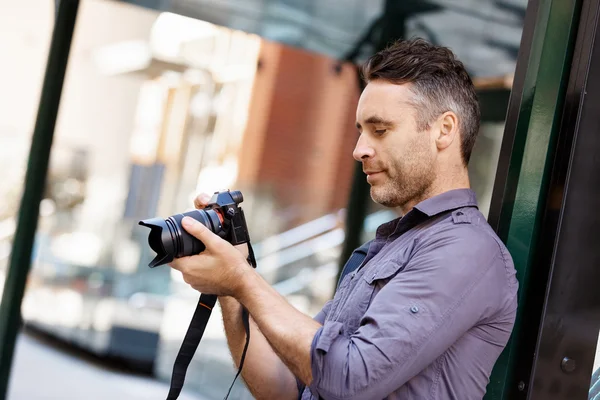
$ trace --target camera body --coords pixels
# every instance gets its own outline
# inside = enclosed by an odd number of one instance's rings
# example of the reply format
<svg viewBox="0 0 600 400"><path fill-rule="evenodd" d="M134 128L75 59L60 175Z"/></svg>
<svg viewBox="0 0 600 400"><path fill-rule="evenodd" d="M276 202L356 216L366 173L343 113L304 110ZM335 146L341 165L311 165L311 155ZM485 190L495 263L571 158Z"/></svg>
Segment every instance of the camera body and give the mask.
<svg viewBox="0 0 600 400"><path fill-rule="evenodd" d="M221 223L222 227L220 231L215 233L233 245L243 244L249 242L249 236L243 211L239 204L243 201L243 197L240 191L223 191L221 192L215 192L213 196L204 210L212 210L223 217Z"/></svg>
<svg viewBox="0 0 600 400"><path fill-rule="evenodd" d="M244 214L239 204L244 200L241 191L228 191L215 192L205 208L171 216L166 219L156 218L143 220L138 223L151 229L148 239L149 245L157 254L148 266L151 268L171 262L173 259L198 254L206 249L204 243L188 233L181 225L181 220L186 216L194 218L216 234L233 245L243 244L249 242L249 236Z"/></svg>

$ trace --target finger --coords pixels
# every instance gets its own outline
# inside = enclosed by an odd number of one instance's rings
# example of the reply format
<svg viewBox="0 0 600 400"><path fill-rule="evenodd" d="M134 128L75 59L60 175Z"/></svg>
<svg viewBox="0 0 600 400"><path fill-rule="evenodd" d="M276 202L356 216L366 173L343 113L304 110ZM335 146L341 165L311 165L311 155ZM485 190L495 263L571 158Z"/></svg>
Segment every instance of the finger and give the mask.
<svg viewBox="0 0 600 400"><path fill-rule="evenodd" d="M207 249L213 249L221 244L223 240L219 236L215 234L204 225L192 218L186 216L181 220L181 224L186 231L198 239L203 242Z"/></svg>
<svg viewBox="0 0 600 400"><path fill-rule="evenodd" d="M206 207L208 204L211 198L210 194L204 193L200 193L194 200L194 205L197 209L201 209Z"/></svg>
<svg viewBox="0 0 600 400"><path fill-rule="evenodd" d="M183 263L178 259L176 259L171 262L167 264L172 268L181 272L184 272L182 271L183 267Z"/></svg>

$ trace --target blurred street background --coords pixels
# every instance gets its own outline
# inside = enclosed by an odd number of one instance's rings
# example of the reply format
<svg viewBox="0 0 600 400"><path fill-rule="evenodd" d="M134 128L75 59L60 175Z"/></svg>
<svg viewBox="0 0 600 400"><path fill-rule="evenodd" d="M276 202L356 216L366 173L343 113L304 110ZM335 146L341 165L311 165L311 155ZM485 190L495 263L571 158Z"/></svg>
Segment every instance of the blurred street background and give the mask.
<svg viewBox="0 0 600 400"><path fill-rule="evenodd" d="M30 331L19 336L8 398L16 400L38 399L42 400L72 400L87 399L91 400L122 399L140 400L166 398L169 387L167 383L155 380L148 376L123 367L117 363L102 361L86 353L37 332ZM184 390L179 398L183 400L204 400L198 395Z"/></svg>

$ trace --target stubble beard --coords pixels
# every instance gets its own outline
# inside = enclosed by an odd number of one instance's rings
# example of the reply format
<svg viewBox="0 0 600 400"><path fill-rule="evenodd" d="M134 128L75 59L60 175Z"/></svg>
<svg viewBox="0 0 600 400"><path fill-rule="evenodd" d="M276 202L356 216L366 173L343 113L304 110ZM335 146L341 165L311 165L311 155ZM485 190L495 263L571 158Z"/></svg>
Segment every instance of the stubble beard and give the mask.
<svg viewBox="0 0 600 400"><path fill-rule="evenodd" d="M387 179L383 184L372 186L370 191L373 201L387 207L401 207L411 202L417 203L426 198L435 178L435 173L433 160L427 159L424 153L416 163L410 163L404 166L396 165L391 174L389 170L385 171Z"/></svg>

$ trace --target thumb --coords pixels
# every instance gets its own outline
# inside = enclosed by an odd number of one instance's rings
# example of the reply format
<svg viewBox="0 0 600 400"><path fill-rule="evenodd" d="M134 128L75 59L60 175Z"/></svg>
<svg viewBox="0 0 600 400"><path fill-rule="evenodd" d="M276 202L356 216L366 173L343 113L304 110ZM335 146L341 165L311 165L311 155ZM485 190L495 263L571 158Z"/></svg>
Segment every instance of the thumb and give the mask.
<svg viewBox="0 0 600 400"><path fill-rule="evenodd" d="M203 242L207 249L211 249L218 245L223 240L215 234L204 225L196 220L190 217L186 216L181 220L181 224L186 231L198 239Z"/></svg>

